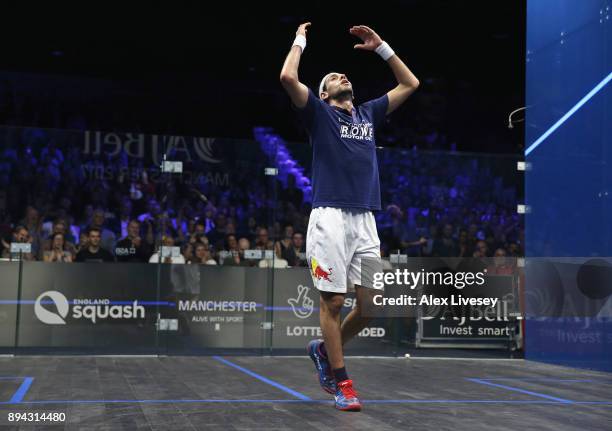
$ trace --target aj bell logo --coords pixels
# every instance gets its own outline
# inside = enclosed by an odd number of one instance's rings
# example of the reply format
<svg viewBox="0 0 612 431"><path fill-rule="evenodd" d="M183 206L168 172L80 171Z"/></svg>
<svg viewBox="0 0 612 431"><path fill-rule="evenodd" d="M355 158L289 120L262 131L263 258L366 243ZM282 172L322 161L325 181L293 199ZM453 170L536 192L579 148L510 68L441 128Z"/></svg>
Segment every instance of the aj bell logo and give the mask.
<svg viewBox="0 0 612 431"><path fill-rule="evenodd" d="M183 159L189 162L198 159L210 163L220 163L221 160L214 158L212 145L215 140L214 138L152 135L125 133L107 133L86 130L85 135L83 153L97 155L103 153L111 156L115 156L124 151L128 157L143 158L148 150L154 165L159 165L160 148L165 148L165 154L175 153L182 154Z"/></svg>
<svg viewBox="0 0 612 431"><path fill-rule="evenodd" d="M305 319L309 317L312 313L314 309L314 301L308 297L309 287L300 284L297 288L298 295L297 298L289 298L288 302L291 306L295 316L301 319Z"/></svg>
<svg viewBox="0 0 612 431"><path fill-rule="evenodd" d="M89 320L94 323L101 319L121 319L144 318L145 314L145 308L136 301L129 305L111 305L108 299L79 299L73 301L72 312L72 318ZM61 293L57 291L47 291L38 296L34 305L34 311L36 316L41 322L51 325L57 325L66 324L65 320L69 313L70 305L68 299ZM43 307L43 300L48 297L55 305L57 312L51 311Z"/></svg>

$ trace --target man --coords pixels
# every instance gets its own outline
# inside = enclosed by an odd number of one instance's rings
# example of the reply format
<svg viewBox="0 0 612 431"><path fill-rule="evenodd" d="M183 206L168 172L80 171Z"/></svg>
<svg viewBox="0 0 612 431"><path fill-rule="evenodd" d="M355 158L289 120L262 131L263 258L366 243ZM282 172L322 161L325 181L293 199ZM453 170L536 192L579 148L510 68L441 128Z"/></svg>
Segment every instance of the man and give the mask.
<svg viewBox="0 0 612 431"><path fill-rule="evenodd" d="M246 250L250 250L250 243L248 239L243 237L238 240L238 246L237 250L231 249L231 258L225 258L223 265L242 266L255 266L256 262L255 260L250 260L245 258L244 254Z"/></svg>
<svg viewBox="0 0 612 431"><path fill-rule="evenodd" d="M380 210L380 190L374 130L383 123L385 116L399 107L419 85L419 81L386 43L371 28L362 25L352 27L348 32L362 40L353 48L377 52L389 65L398 82L397 86L385 95L356 107L353 103L353 87L344 73L329 73L322 79L317 96L298 80L298 68L301 56L306 46L306 33L310 23L299 25L294 43L285 61L280 76L281 81L309 134L313 150L312 178L313 188L313 201L307 234L307 256L315 285L320 292L320 322L324 341L314 340L308 345L308 351L316 366L322 388L326 391L335 394L335 407L341 410L361 410L361 405L345 368L342 346L367 325L369 319L363 317L361 311L371 298L371 289L361 283L361 258L380 259L380 243L372 210ZM347 279L355 285L357 305L340 325L340 313L347 290Z"/></svg>
<svg viewBox="0 0 612 431"><path fill-rule="evenodd" d="M107 250L101 247L102 236L99 228L93 227L89 229L87 242L88 246L77 253L76 262L114 262L114 256Z"/></svg>
<svg viewBox="0 0 612 431"><path fill-rule="evenodd" d="M127 227L127 236L116 243L115 254L117 257L117 261L122 262L143 263L147 263L152 253L147 243L142 238L140 235L140 223L136 218L130 221Z"/></svg>
<svg viewBox="0 0 612 431"><path fill-rule="evenodd" d="M302 266L306 266L306 262L304 244L304 240L302 232L294 232L292 236L291 243L289 247L285 248L282 252L281 257L287 261L289 266L295 267Z"/></svg>
<svg viewBox="0 0 612 431"><path fill-rule="evenodd" d="M120 210L118 217L114 218L111 224L111 229L115 234L117 238L124 238L129 236L129 226L132 221L132 212L133 208L131 200L128 198L124 198L121 203Z"/></svg>
<svg viewBox="0 0 612 431"><path fill-rule="evenodd" d="M167 253L171 253L169 250L175 246L174 238L168 235L164 235L162 238L162 247L156 252L151 255L149 259L149 263L159 263L182 264L186 263L185 257L181 254L177 256L173 256L169 255L164 256L163 249L168 250ZM160 258L160 252L162 252L162 256Z"/></svg>
<svg viewBox="0 0 612 431"><path fill-rule="evenodd" d="M443 228L442 233L442 237L438 239L434 239L433 248L433 256L440 257L455 257L459 255L459 249L453 237L453 233L454 229L451 223L446 223Z"/></svg>
<svg viewBox="0 0 612 431"><path fill-rule="evenodd" d="M237 260L237 265L239 262L239 251L238 240L234 234L227 235L223 249L219 251L218 256L219 260L219 264L223 265L226 263L231 265L233 260Z"/></svg>
<svg viewBox="0 0 612 431"><path fill-rule="evenodd" d="M270 250L274 249L273 243L269 238L268 230L264 227L260 226L257 229L257 234L255 240L255 249L262 250Z"/></svg>
<svg viewBox="0 0 612 431"><path fill-rule="evenodd" d="M17 225L13 231L11 238L2 239L2 251L1 258L7 258L11 260L18 260L21 258L27 261L31 261L36 260L33 252L27 253L23 253L11 252L11 243L28 243L32 244L33 240L27 228L22 225Z"/></svg>
<svg viewBox="0 0 612 431"><path fill-rule="evenodd" d="M104 210L98 207L93 213L92 217L89 231L93 229L99 231L101 236L101 245L102 249L109 251L110 250L114 250L116 239L115 234L110 230L105 227L106 223L106 215Z"/></svg>

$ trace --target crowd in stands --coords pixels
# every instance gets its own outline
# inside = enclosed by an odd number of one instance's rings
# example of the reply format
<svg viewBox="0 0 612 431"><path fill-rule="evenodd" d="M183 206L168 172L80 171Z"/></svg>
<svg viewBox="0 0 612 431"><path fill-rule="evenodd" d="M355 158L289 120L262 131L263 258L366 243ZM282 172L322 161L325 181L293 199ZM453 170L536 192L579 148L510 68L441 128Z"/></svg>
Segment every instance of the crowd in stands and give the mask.
<svg viewBox="0 0 612 431"><path fill-rule="evenodd" d="M84 154L81 147L68 140L58 141L39 129L3 130L0 140L0 250L2 259L19 259L18 253L11 251L11 243L31 243L31 253L20 254L22 259L51 262L138 262L251 266L261 264L258 257L251 258L247 250L260 250L265 261L267 249L288 266L306 266L305 249L310 204L304 201L303 191L290 180L273 194L262 169L250 170L229 163L224 169L230 174L226 183L185 184L170 175L153 180L154 166L128 156L123 150L116 154ZM389 149L379 152L383 209L376 215L383 256L399 252L415 256L520 256L524 254L522 220L516 212L518 187L496 166L516 163L511 160L486 159L476 156ZM111 173L105 176L85 175L93 165ZM125 176L120 167L128 167L139 174Z"/></svg>

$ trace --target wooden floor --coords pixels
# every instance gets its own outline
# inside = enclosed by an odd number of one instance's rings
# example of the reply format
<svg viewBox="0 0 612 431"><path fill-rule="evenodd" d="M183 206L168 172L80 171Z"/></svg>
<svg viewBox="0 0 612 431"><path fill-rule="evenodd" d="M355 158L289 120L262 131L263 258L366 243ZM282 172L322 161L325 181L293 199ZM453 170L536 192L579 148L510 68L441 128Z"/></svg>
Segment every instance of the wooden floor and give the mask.
<svg viewBox="0 0 612 431"><path fill-rule="evenodd" d="M380 430L401 429L430 430L575 430L612 429L612 374L560 367L520 360L466 360L383 358L347 358L347 368L364 403L362 413L345 413L334 410L330 395L321 391L315 378L312 362L306 357L44 357L0 357L0 429L133 430L285 430L289 429L342 430ZM9 412L64 412L66 422L10 423L7 418Z"/></svg>

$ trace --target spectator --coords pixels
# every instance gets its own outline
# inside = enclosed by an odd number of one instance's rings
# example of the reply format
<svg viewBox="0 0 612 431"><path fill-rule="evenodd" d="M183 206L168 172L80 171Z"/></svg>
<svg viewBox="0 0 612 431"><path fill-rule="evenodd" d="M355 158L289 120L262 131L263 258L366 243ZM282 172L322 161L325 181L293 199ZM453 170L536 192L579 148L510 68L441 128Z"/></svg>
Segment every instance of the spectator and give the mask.
<svg viewBox="0 0 612 431"><path fill-rule="evenodd" d="M116 237L121 238L125 238L129 236L128 230L130 224L132 220L132 204L131 200L126 198L122 200L119 216L114 219L111 227Z"/></svg>
<svg viewBox="0 0 612 431"><path fill-rule="evenodd" d="M52 227L52 231L48 239L42 241L41 254L43 255L47 252L52 251L53 247L54 237L58 234L63 236L64 240L63 247L70 252L71 255L76 255L76 250L74 242L75 240L71 233L67 231L67 227L65 221L62 219L56 219Z"/></svg>
<svg viewBox="0 0 612 431"><path fill-rule="evenodd" d="M53 233L51 241L51 246L50 250L44 251L43 258L44 262L58 262L71 263L73 259L72 251L66 246L67 242L66 243L65 236L61 233Z"/></svg>
<svg viewBox="0 0 612 431"><path fill-rule="evenodd" d="M149 220L154 222L161 213L161 208L159 204L156 199L149 199L147 203L147 210L145 213L138 215L138 221L142 223Z"/></svg>
<svg viewBox="0 0 612 431"><path fill-rule="evenodd" d="M110 230L105 227L105 220L106 218L104 209L97 208L93 213L92 217L89 232L92 228L99 231L101 235L101 245L102 249L107 250L114 250L115 243L116 239L115 234Z"/></svg>
<svg viewBox="0 0 612 431"><path fill-rule="evenodd" d="M281 200L293 204L297 208L301 207L303 200L303 194L302 190L296 187L296 182L295 177L292 173L287 176L287 186L281 193Z"/></svg>
<svg viewBox="0 0 612 431"><path fill-rule="evenodd" d="M12 243L28 243L32 244L33 240L29 233L27 228L22 225L18 225L13 231L11 238L3 239L2 242L3 251L2 252L2 258L7 258L11 260L19 260L21 256L24 261L31 261L36 260L33 252L23 253L11 252L10 248Z"/></svg>
<svg viewBox="0 0 612 431"><path fill-rule="evenodd" d="M284 251L282 258L287 261L289 266L295 267L300 266L307 266L307 262L305 252L304 235L300 232L294 232L292 236L291 246Z"/></svg>
<svg viewBox="0 0 612 431"><path fill-rule="evenodd" d="M452 236L453 234L453 226L447 223L444 226L441 238L435 240L433 247L433 256L442 257L447 257L458 256L459 253L459 249L455 241Z"/></svg>
<svg viewBox="0 0 612 431"><path fill-rule="evenodd" d="M33 239L33 247L37 249L39 240L42 227L42 218L41 218L38 210L30 205L26 209L26 213L24 219L17 224L23 225L29 232Z"/></svg>
<svg viewBox="0 0 612 431"><path fill-rule="evenodd" d="M264 250L270 250L274 249L272 241L268 238L268 230L263 227L258 227L255 245L255 249Z"/></svg>
<svg viewBox="0 0 612 431"><path fill-rule="evenodd" d="M181 253L187 263L188 263L193 259L194 245L194 244L189 243L185 243L181 248Z"/></svg>
<svg viewBox="0 0 612 431"><path fill-rule="evenodd" d="M156 251L149 259L149 263L160 263L181 264L185 264L185 257L181 254L175 256L171 251L175 244L174 239L170 236L166 235L162 237L162 247L159 248L162 250L162 255L160 258L160 250Z"/></svg>
<svg viewBox="0 0 612 431"><path fill-rule="evenodd" d="M214 246L218 247L218 243L223 241L223 239L227 234L226 229L227 223L227 219L225 215L221 213L218 213L214 224L214 228L207 232L207 236L210 241Z"/></svg>
<svg viewBox="0 0 612 431"><path fill-rule="evenodd" d="M231 251L239 251L239 246L238 241L235 235L233 234L229 234L226 239L226 250Z"/></svg>
<svg viewBox="0 0 612 431"><path fill-rule="evenodd" d="M515 272L515 267L514 263L516 259L506 257L507 255L506 251L501 248L495 249L492 265L489 265L487 269L487 275L513 275Z"/></svg>
<svg viewBox="0 0 612 431"><path fill-rule="evenodd" d="M140 223L136 218L128 224L126 237L117 242L115 253L118 262L147 263L152 253L149 246L142 238L140 234Z"/></svg>
<svg viewBox="0 0 612 431"><path fill-rule="evenodd" d="M107 250L101 247L101 239L102 241L101 230L98 228L93 227L88 230L87 248L83 248L77 253L76 262L114 262L115 260L113 255Z"/></svg>
<svg viewBox="0 0 612 431"><path fill-rule="evenodd" d="M200 243L195 245L194 255L189 263L201 264L210 265L217 265L217 263L211 256L210 251L204 244Z"/></svg>
<svg viewBox="0 0 612 431"><path fill-rule="evenodd" d="M469 254L468 233L465 229L462 229L459 234L458 247L458 257L467 257L471 254Z"/></svg>
<svg viewBox="0 0 612 431"><path fill-rule="evenodd" d="M252 170L239 168L232 172L232 182L221 185L209 180L196 185L206 196L205 201L191 193L192 183L186 187L178 177L169 177L165 189L161 190L155 176L157 165L123 152L116 157L102 153L85 153L59 132L30 129L25 133L8 132L3 136L6 144L0 156L0 230L10 233L3 244L4 252L12 239L13 227L18 222L27 228L35 256L42 258L44 252L52 249L50 234L60 231L79 239L79 230L71 228L72 220L79 220L78 228L97 227L102 229L102 246L114 254L115 248L105 230L115 231L114 238L127 238L130 215L140 214L146 218L140 235L152 253L156 237L173 236L186 253L186 244L206 243L207 231L213 247L209 251L224 250L216 256L229 264L229 259L221 253L236 250L223 241L239 227L240 234L261 250L267 250L277 238L280 226L292 225L295 231L304 232L308 221L310 192L291 175L287 175L287 186L276 201ZM439 254L471 257L476 250L476 240L487 241L485 254L501 248L509 255L522 255L524 246L523 220L515 211L518 195L514 180L505 176L507 160L438 153L424 153L412 149L399 151L380 150L382 198L387 210L377 216L381 247L390 252L399 249L411 255L432 255ZM415 133L414 140L438 142L443 133L428 125L421 135ZM286 228L279 243L274 245L275 254L281 257L291 244L293 235ZM268 208L276 207L276 216L267 231ZM117 216L107 220L107 213L94 215L94 208L104 208ZM78 243L78 252L89 246L86 233ZM161 217L160 196L165 196L163 205L171 216ZM204 168L196 158L193 162L193 173ZM237 246L238 255L231 254L231 260L244 261ZM56 226L59 218L64 221L64 230ZM423 237L431 238L424 247L420 245ZM450 237L445 233L446 225L452 225ZM67 235L65 247L75 240Z"/></svg>
<svg viewBox="0 0 612 431"><path fill-rule="evenodd" d="M290 248L292 244L292 240L294 232L294 229L292 225L285 225L284 231L283 238L279 241L275 243L275 251L277 256L284 256L286 250ZM289 261L289 265L291 265L291 261Z"/></svg>
<svg viewBox="0 0 612 431"><path fill-rule="evenodd" d="M88 233L84 231L81 231L79 235L79 242L75 247L75 256L82 250L86 249L88 246Z"/></svg>
<svg viewBox="0 0 612 431"><path fill-rule="evenodd" d="M253 240L256 239L258 232L259 228L257 224L257 221L255 217L252 216L248 218L248 220L247 225L244 234L247 237Z"/></svg>
<svg viewBox="0 0 612 431"><path fill-rule="evenodd" d="M225 244L225 248L218 253L219 264L223 265L227 260L228 264L239 252L238 240L234 234L230 234L226 237Z"/></svg>
<svg viewBox="0 0 612 431"><path fill-rule="evenodd" d="M256 262L257 261L245 259L245 251L250 249L250 243L247 238L241 237L238 242L238 251L232 251L232 259L224 259L223 265L242 266L255 266Z"/></svg>
<svg viewBox="0 0 612 431"><path fill-rule="evenodd" d="M473 257L478 258L484 258L488 257L488 246L485 240L479 240L476 244L475 250L473 254Z"/></svg>

